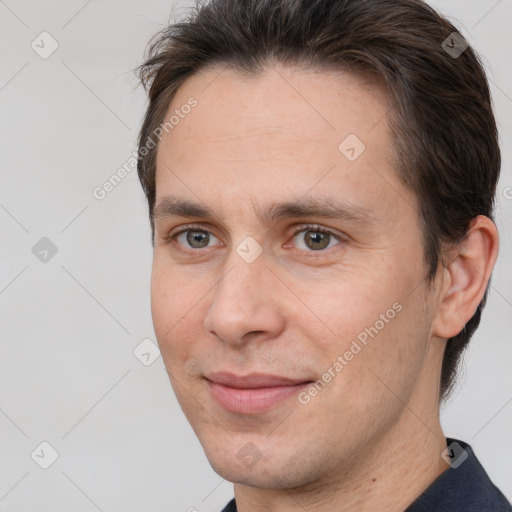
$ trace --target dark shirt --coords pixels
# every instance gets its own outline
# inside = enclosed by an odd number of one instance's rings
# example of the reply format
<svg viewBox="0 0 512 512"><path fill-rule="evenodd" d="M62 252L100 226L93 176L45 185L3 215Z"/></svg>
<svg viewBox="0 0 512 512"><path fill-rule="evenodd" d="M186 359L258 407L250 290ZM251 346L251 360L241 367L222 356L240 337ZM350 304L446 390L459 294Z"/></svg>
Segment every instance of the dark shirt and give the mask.
<svg viewBox="0 0 512 512"><path fill-rule="evenodd" d="M512 512L512 506L498 488L493 484L471 448L468 444L458 440L447 438L447 457L452 458L451 467L441 474L404 512ZM221 512L237 512L236 502L233 498Z"/></svg>

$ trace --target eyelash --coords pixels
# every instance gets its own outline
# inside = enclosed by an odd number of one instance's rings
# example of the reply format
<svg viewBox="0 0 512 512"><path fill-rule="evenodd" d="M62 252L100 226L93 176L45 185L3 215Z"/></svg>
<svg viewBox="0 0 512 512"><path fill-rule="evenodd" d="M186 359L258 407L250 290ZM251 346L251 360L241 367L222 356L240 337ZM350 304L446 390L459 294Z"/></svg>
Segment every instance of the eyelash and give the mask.
<svg viewBox="0 0 512 512"><path fill-rule="evenodd" d="M292 239L299 233L306 231L312 231L327 234L333 237L339 242L344 242L343 238L332 231L315 224L304 224L296 227L292 235ZM175 243L178 236L189 231L195 231L212 234L212 232L201 226L195 225L184 225L179 231L172 233L165 239L165 243L171 244ZM306 251L299 249L300 251L305 252L311 257L315 257L314 254L317 253L321 255L326 253L328 249L318 250L320 251ZM201 249L183 249L180 244L179 250L188 253L193 252L197 252Z"/></svg>

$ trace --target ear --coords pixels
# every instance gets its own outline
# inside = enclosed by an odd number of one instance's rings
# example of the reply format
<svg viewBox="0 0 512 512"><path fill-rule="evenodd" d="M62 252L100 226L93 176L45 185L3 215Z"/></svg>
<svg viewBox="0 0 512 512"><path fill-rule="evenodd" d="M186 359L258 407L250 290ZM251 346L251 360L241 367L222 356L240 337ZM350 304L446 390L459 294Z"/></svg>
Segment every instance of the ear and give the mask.
<svg viewBox="0 0 512 512"><path fill-rule="evenodd" d="M472 220L467 235L463 241L450 252L450 262L444 266L437 313L433 323L433 334L439 337L448 339L459 334L474 314L483 297L498 254L499 238L496 226L492 220L484 216L478 216Z"/></svg>

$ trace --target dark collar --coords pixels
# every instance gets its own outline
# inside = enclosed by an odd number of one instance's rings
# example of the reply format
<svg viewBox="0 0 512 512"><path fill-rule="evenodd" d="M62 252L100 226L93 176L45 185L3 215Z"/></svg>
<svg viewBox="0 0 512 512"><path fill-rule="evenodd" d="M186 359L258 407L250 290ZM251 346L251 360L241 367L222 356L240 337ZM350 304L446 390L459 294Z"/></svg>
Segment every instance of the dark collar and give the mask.
<svg viewBox="0 0 512 512"><path fill-rule="evenodd" d="M404 512L512 512L512 506L497 487L492 483L470 446L463 441L447 438L447 450L444 455L451 467L444 472L407 508ZM233 498L221 512L237 512L236 502Z"/></svg>
<svg viewBox="0 0 512 512"><path fill-rule="evenodd" d="M497 487L493 484L470 446L463 441L447 438L447 449L445 456L451 467L444 472L407 508L405 512L488 512L507 512L512 511L512 506Z"/></svg>

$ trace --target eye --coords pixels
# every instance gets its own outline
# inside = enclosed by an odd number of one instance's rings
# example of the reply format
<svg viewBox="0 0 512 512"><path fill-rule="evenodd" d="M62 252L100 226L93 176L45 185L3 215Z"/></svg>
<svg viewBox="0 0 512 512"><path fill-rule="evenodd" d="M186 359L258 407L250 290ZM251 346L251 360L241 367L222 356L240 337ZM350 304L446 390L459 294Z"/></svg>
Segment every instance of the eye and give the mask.
<svg viewBox="0 0 512 512"><path fill-rule="evenodd" d="M296 245L299 249L311 252L321 251L328 249L341 242L340 237L330 231L315 225L309 225L305 226L303 225L298 227L294 235L294 239L299 239Z"/></svg>
<svg viewBox="0 0 512 512"><path fill-rule="evenodd" d="M184 229L168 237L170 241L176 240L181 245L186 248L197 249L207 248L212 240L213 239L220 241L209 231L197 228L193 229L190 226L188 229Z"/></svg>
<svg viewBox="0 0 512 512"><path fill-rule="evenodd" d="M284 247L289 247L294 246L301 250L308 252L321 252L334 246L339 244L342 240L340 236L331 231L316 225L301 225L296 228L293 238L298 240L292 244L288 243ZM218 241L222 246L222 242L209 231L201 227L195 226L184 226L180 231L170 234L166 240L170 243L176 242L186 250L194 249L192 250L202 249L214 246L213 242Z"/></svg>

